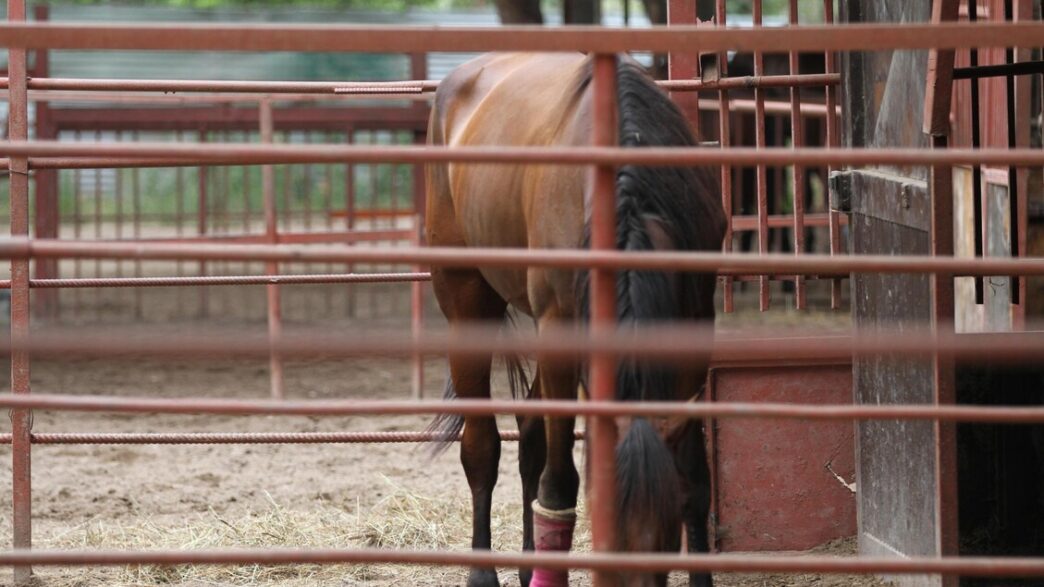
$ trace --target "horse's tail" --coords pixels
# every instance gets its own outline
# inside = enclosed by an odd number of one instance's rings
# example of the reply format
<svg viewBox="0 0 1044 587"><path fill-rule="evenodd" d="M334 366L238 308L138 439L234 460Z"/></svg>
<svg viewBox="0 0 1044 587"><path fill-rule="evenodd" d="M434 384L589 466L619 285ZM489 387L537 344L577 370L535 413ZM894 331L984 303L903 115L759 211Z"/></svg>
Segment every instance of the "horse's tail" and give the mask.
<svg viewBox="0 0 1044 587"><path fill-rule="evenodd" d="M615 186L617 250L649 251L664 247L682 250L718 250L724 230L724 215L717 200L714 174L697 168L659 168L625 165L618 169ZM656 525L677 525L680 518L679 480L672 454L650 422L636 417L617 446L617 478L621 525L627 520ZM617 319L620 326L698 318L713 319L714 276L630 270L617 271ZM634 61L622 56L617 68L619 144L624 147L659 146L695 146L697 142L684 115ZM623 401L667 401L677 399L678 369L654 362L625 359L618 364L616 399ZM578 307L583 317L588 316L588 274L584 272L579 275ZM590 226L585 228L585 246L589 246Z"/></svg>
<svg viewBox="0 0 1044 587"><path fill-rule="evenodd" d="M452 414L441 414L436 416L426 429L432 436L430 453L432 457L438 456L447 450L450 445L458 440L464 426L464 416ZM514 354L504 354L503 358L510 391L512 398L531 399L533 388L524 358L520 355ZM443 398L446 402L454 399L458 396L452 382L452 378L447 375ZM505 328L515 328L515 317L510 311L505 314Z"/></svg>
<svg viewBox="0 0 1044 587"><path fill-rule="evenodd" d="M432 435L429 453L432 458L439 456L447 450L452 443L456 442L459 438L464 426L464 417L456 414L438 414L424 431ZM457 396L451 377L447 374L446 382L443 395L443 401L454 400Z"/></svg>

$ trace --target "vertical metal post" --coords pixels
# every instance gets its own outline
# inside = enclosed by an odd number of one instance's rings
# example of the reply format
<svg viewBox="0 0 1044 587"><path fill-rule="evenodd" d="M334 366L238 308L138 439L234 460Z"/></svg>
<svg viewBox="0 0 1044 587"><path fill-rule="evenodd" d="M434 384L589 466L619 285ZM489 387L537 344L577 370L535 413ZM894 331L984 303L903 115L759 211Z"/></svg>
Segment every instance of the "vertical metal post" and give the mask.
<svg viewBox="0 0 1044 587"><path fill-rule="evenodd" d="M215 195L219 203L218 208L221 212L216 221L220 223L218 227L211 231L227 235L230 231L230 212L229 197L231 190L230 182L231 166L222 166L220 169L219 184L217 189ZM226 273L230 273L230 262L226 261L221 264L219 271ZM223 130L221 136L221 141L227 143L230 139L230 134L228 130Z"/></svg>
<svg viewBox="0 0 1044 587"><path fill-rule="evenodd" d="M94 240L101 240L102 236L102 213L101 206L103 197L101 181L102 169L93 169L94 180L93 189L93 213L94 235ZM102 298L102 288L94 288L95 316L100 319L103 307ZM102 261L99 259L95 259L94 264L94 278L102 278L101 269ZM103 138L101 131L95 131L95 141L101 142Z"/></svg>
<svg viewBox="0 0 1044 587"><path fill-rule="evenodd" d="M733 245L732 222L733 218L732 179L733 169L728 165L721 165L721 179L722 201L727 220L725 234L723 240L723 249L725 253L732 252ZM731 110L728 90L719 90L719 143L723 149L729 148L731 144ZM723 278L723 308L726 313L734 312L733 281L731 275ZM716 0L715 15L717 26L722 27L726 26L727 19L726 0ZM728 69L728 52L721 52L718 56L719 73L722 78L727 77Z"/></svg>
<svg viewBox="0 0 1044 587"><path fill-rule="evenodd" d="M414 337L420 336L423 330L424 314L424 282L414 280L411 284L411 329ZM417 399L423 398L424 374L424 356L418 354L413 356L412 375L412 398ZM413 246L423 246L423 221L421 215L414 215L414 225ZM418 272L423 271L420 266L414 266L413 271Z"/></svg>
<svg viewBox="0 0 1044 587"><path fill-rule="evenodd" d="M1025 256L1028 249L1028 229L1029 223L1027 199L1031 190L1029 185L1030 169L1022 167L1016 170L1015 180L1017 187L1017 196L1013 201L1016 210L1010 217L1011 224L1017 228L1012 231L1012 257ZM1020 76L1015 79L1016 108L1013 123L1016 135L1015 139L1017 148L1025 148L1030 146L1030 117L1032 98L1031 94L1033 85L1041 83L1041 76ZM1016 305L1012 310L1012 330L1024 330L1026 326L1026 304L1021 302L1027 299L1027 278L1019 277L1012 285L1018 291L1012 295L1017 295ZM1036 19L1034 0L1015 0L1012 19L1016 21L1026 21ZM1015 53L1015 61L1029 61L1032 57L1031 48L1018 48Z"/></svg>
<svg viewBox="0 0 1044 587"><path fill-rule="evenodd" d="M34 239L56 239L59 234L59 205L58 201L59 181L59 171L37 169L34 173L35 188ZM60 297L59 290L41 289L33 293L32 313L34 317L54 320L58 318ZM35 137L40 140L57 140L57 130L51 120L49 102L37 101L36 106ZM38 279L57 278L59 265L56 259L36 259L33 264L33 274ZM49 49L37 49L35 53L35 61L32 73L34 77L49 77ZM49 20L49 8L46 4L35 5L33 12L35 20L40 22Z"/></svg>
<svg viewBox="0 0 1044 587"><path fill-rule="evenodd" d="M425 80L428 76L428 53L413 53L409 55L410 65L410 79L415 80ZM427 114L429 107L427 103L420 101L414 101L411 106L416 112Z"/></svg>
<svg viewBox="0 0 1044 587"><path fill-rule="evenodd" d="M242 230L244 234L248 234L252 232L252 209L251 200L252 194L251 177L253 168L249 166L240 167L242 180ZM242 265L242 270L245 275L252 270L250 262L244 261ZM243 142L250 142L250 132L243 132ZM250 315L250 311L244 307L244 315Z"/></svg>
<svg viewBox="0 0 1044 587"><path fill-rule="evenodd" d="M938 556L954 556L958 554L958 509L956 423L936 420L934 424L936 497L935 524ZM953 225L953 169L949 166L934 166L931 171L932 208L931 227L932 256L954 256ZM952 335L954 331L954 275L935 273L930 278L932 297L932 327L937 336ZM952 356L935 353L933 357L934 385L934 404L939 405L954 405L956 401L954 360ZM948 148L948 136L933 137L934 148L941 149ZM942 576L942 587L955 587L958 583L957 576Z"/></svg>
<svg viewBox="0 0 1044 587"><path fill-rule="evenodd" d="M756 167L756 181L758 228L757 230L759 255L764 255L768 254L768 210L767 187L767 167L759 163ZM755 90L755 123L756 149L763 150L766 146L766 137L765 104L764 91L758 86ZM759 278L759 307L761 311L768 311L770 302L769 293L769 276L762 274ZM763 0L754 0L753 7L753 23L755 27L760 27L763 22ZM764 75L764 57L762 52L754 52L754 73L755 77Z"/></svg>
<svg viewBox="0 0 1044 587"><path fill-rule="evenodd" d="M370 229L378 229L382 224L381 219L382 213L387 210L381 206L380 195L380 176L382 164L372 163L365 168L370 169L370 200L369 211ZM366 293L370 299L370 315L375 316L379 315L379 309L378 298L375 294L375 287L366 287ZM370 132L370 144L375 145L381 144L380 134L375 130ZM380 265L373 264L366 267L368 272L380 272Z"/></svg>
<svg viewBox="0 0 1044 587"><path fill-rule="evenodd" d="M35 193L34 238L41 239L56 239L59 235L59 170L36 169L34 173ZM59 289L39 289L34 294L33 317L51 320L57 319L59 314ZM50 120L49 108L42 102L38 102L36 114L36 137L40 140L57 140L57 132ZM59 262L54 259L36 259L33 265L33 272L37 279L58 278ZM43 52L37 51L38 61Z"/></svg>
<svg viewBox="0 0 1044 587"><path fill-rule="evenodd" d="M413 201L415 213L420 217L420 226L424 226L423 219L426 207L426 193L425 166L420 163L413 165L412 175L413 181ZM412 54L411 59L411 78L417 80L426 79L428 75L427 54ZM422 145L426 143L426 129L414 130L413 132L413 145ZM423 112L427 112L427 104L420 102L415 102L413 107Z"/></svg>
<svg viewBox="0 0 1044 587"><path fill-rule="evenodd" d="M974 256L978 258L983 257L984 251L985 227L983 220L983 206L982 169L981 165L973 165L973 203ZM972 148L977 149L981 147L980 79L972 78L970 82ZM983 276L976 276L974 280L975 302L981 306L984 302L984 280ZM974 23L978 21L978 0L968 0L968 10L969 20ZM970 49L970 66L974 68L979 66L979 50L976 46Z"/></svg>
<svg viewBox="0 0 1044 587"><path fill-rule="evenodd" d="M426 188L423 164L413 164L412 169L412 193L415 228L415 245L420 246L424 245L424 216L426 204ZM414 282L411 286L412 302L411 314L413 322L415 334L419 334L423 329L424 317L424 292L425 284L421 282ZM423 397L424 383L424 358L419 356L415 358L413 383L415 399ZM413 143L423 145L426 137L421 133L415 131L413 135ZM422 271L423 267L417 266L414 271Z"/></svg>
<svg viewBox="0 0 1044 587"><path fill-rule="evenodd" d="M838 99L836 86L828 85L825 90L826 114L826 144L828 148L836 148L840 146L840 137L836 114ZM841 242L840 213L836 210L830 209L828 212L830 253L832 256L841 254ZM831 283L831 309L837 309L841 308L842 291L840 278L834 278ZM825 67L826 73L837 73L837 54L829 50L825 55ZM834 23L834 0L824 0L824 22L829 25ZM827 167L827 178L834 169Z"/></svg>
<svg viewBox="0 0 1044 587"><path fill-rule="evenodd" d="M185 204L186 198L184 176L184 168L180 166L175 169L175 189L176 193L175 204L175 233L177 237L182 237L184 230L183 224L184 220ZM185 308L185 293L184 288L177 288L176 296L179 308ZM184 270L183 261L179 260L175 263L176 276L184 276ZM181 131L175 131L175 141L179 143L183 141L183 135Z"/></svg>
<svg viewBox="0 0 1044 587"><path fill-rule="evenodd" d="M73 236L75 240L80 240L82 233L82 173L78 168L73 171ZM73 290L74 304L74 313L78 315L82 310L82 292L77 288ZM82 277L82 261L76 258L73 263L73 269L74 277L78 278ZM80 130L74 133L74 141L79 142L81 138Z"/></svg>
<svg viewBox="0 0 1044 587"><path fill-rule="evenodd" d="M588 429L591 433L589 502L591 511L592 541L593 550L604 552L614 550L615 508L615 449L617 441L617 430L613 418L589 418ZM616 58L612 55L596 55L594 65L593 92L593 145L598 146L617 146L616 75ZM591 250L611 250L616 248L615 168L607 165L595 167L592 193ZM614 331L616 319L616 291L615 274L612 270L596 269L591 271L590 308L590 329L593 336ZM614 357L595 353L590 358L591 401L613 401L615 397L616 362ZM603 573L595 574L595 584L599 586L612 585L612 578Z"/></svg>
<svg viewBox="0 0 1044 587"><path fill-rule="evenodd" d="M275 200L274 171L272 164L262 165L262 185L265 222L267 240L271 243L278 243L278 225ZM278 339L281 334L281 316L280 287L276 284L266 284L268 333L270 340ZM282 358L274 349L270 354L270 390L272 399L284 399L284 380ZM270 144L273 140L273 119L271 101L267 98L259 100L260 137L262 144ZM277 262L268 261L265 268L266 274L277 275L280 269Z"/></svg>
<svg viewBox="0 0 1044 587"><path fill-rule="evenodd" d="M180 166L175 169L175 189L176 193L175 204L175 227L176 235L180 237L183 233L183 222L185 202L184 173L184 168ZM181 131L175 131L175 141L179 143L183 141L183 136ZM181 264L179 260L178 265L178 275L181 275Z"/></svg>
<svg viewBox="0 0 1044 587"><path fill-rule="evenodd" d="M1009 219L1010 257L1015 258L1020 256L1019 188L1018 171L1015 166L1009 166L1008 173ZM1017 119L1016 110L1016 83L1015 76L1009 74L1006 78L1007 141L1009 149L1015 149L1018 145L1016 124ZM1013 275L1009 277L1010 300L1011 304L1020 304L1022 280L1020 276ZM1014 21L1014 11L1013 0L1004 0L1004 22ZM1015 47L1005 47L1005 63L1012 66L1016 61Z"/></svg>
<svg viewBox="0 0 1044 587"><path fill-rule="evenodd" d="M312 186L311 175L313 167L309 164L303 164L301 167L301 186L298 192L302 198L303 232L311 232L312 214L311 198ZM311 303L305 303L301 309L305 320L310 320L313 307ZM305 145L311 144L311 132L305 129L302 133L302 140ZM314 272L314 264L307 263L303 265L303 270L308 273Z"/></svg>
<svg viewBox="0 0 1044 587"><path fill-rule="evenodd" d="M333 173L334 167L331 163L324 166L325 177L324 175L323 202L323 214L325 225L325 230L329 233L333 232ZM331 314L333 310L333 287L324 287L324 297L327 316ZM333 143L335 138L329 131L323 134L326 143ZM326 272L332 274L335 266L331 263L326 263Z"/></svg>
<svg viewBox="0 0 1044 587"><path fill-rule="evenodd" d="M414 164L412 172L413 184L413 207L416 214L420 215L423 225L423 217L426 207L426 201L425 168L423 164ZM414 131L413 145L424 145L426 142L426 137L424 133Z"/></svg>
<svg viewBox="0 0 1044 587"><path fill-rule="evenodd" d="M244 234L249 234L252 230L252 208L251 197L252 193L251 182L251 177L252 167L248 166L244 166L240 168L242 171L242 191L243 195L242 214L242 229ZM244 142L250 142L249 133L244 133Z"/></svg>
<svg viewBox="0 0 1044 587"><path fill-rule="evenodd" d="M668 79L674 80L683 79L694 79L697 75L699 57L698 53L687 53L673 52L668 55ZM667 5L668 25L694 25L698 23L696 0L668 0ZM699 97L698 92L671 92L671 98L691 122L697 135L700 135L700 120Z"/></svg>
<svg viewBox="0 0 1044 587"><path fill-rule="evenodd" d="M133 236L134 240L138 240L142 237L141 228L141 196L140 173L139 168L133 168L131 178L132 182ZM139 319L143 318L142 288L134 288L134 311L135 319ZM142 262L139 258L134 261L135 273L135 277L142 277ZM136 142L140 139L136 130L132 136L132 140Z"/></svg>
<svg viewBox="0 0 1044 587"><path fill-rule="evenodd" d="M805 243L805 235L804 214L806 182L805 167L796 164L793 168L792 188L793 196L792 208L794 216L793 233L793 246L795 255L804 255ZM798 149L804 145L804 119L801 114L801 97L800 88L792 87L790 91L791 105L791 129L792 147ZM806 294L804 276L795 274L795 305L798 310L806 309ZM789 21L792 26L799 25L798 0L789 0ZM797 52L791 51L789 55L789 75L800 75L799 56Z"/></svg>
<svg viewBox="0 0 1044 587"><path fill-rule="evenodd" d="M115 175L114 197L115 199L115 238L121 241L124 237L123 225L124 219L124 191L123 178L125 170L118 168L113 170ZM123 278L124 259L117 259L115 269L117 278ZM126 294L123 292L113 292L118 304L122 306L122 299ZM123 142L123 135L121 131L117 131L115 139L119 142Z"/></svg>
<svg viewBox="0 0 1044 587"><path fill-rule="evenodd" d="M311 176L312 166L308 164L301 165L302 175L302 184L301 193L303 197L303 229L306 233L311 231L312 212L311 197L312 185ZM311 145L311 133L308 131L303 131L303 141L305 145Z"/></svg>
<svg viewBox="0 0 1044 587"><path fill-rule="evenodd" d="M27 409L11 409L10 414L12 422L12 486L13 490L12 545L15 549L31 549L31 442L32 412ZM11 305L10 309L11 361L11 384L13 394L28 394L30 390L30 358L28 353L20 348L29 334L30 323L29 258L20 258L11 260ZM8 53L9 103L8 137L14 141L26 141L28 136L27 62L25 48L9 48ZM11 236L25 238L29 236L29 191L28 158L13 156L9 160ZM25 0L9 0L8 5L8 21L13 22L26 21ZM15 585L26 585L31 581L32 569L28 566L15 566L13 570Z"/></svg>
<svg viewBox="0 0 1044 587"><path fill-rule="evenodd" d="M351 233L355 226L356 193L355 188L355 164L348 161L345 165L345 229ZM347 284L347 293L346 313L348 317L354 317L356 312L356 288L351 284ZM355 132L353 127L349 127L346 131L346 141L349 145L354 143L354 136ZM354 272L354 264L347 264L345 269L348 274Z"/></svg>
<svg viewBox="0 0 1044 587"><path fill-rule="evenodd" d="M293 166L289 165L281 165L282 179L281 185L282 189L282 200L283 204L282 215L283 226L288 230L293 230L293 224L292 209L291 186L293 173ZM290 143L292 139L292 133L289 131L284 131L282 137L282 143Z"/></svg>
<svg viewBox="0 0 1044 587"><path fill-rule="evenodd" d="M114 168L115 176L114 196L115 202L115 238L119 240L123 239L124 208L123 169ZM117 275L122 276L123 259L117 260ZM123 142L123 133L117 130L115 138L117 142Z"/></svg>
<svg viewBox="0 0 1044 587"><path fill-rule="evenodd" d="M201 165L198 169L197 232L198 237L204 237L208 231L207 220L208 208L209 168ZM208 317L209 311L208 294L209 290L207 287L199 287L199 317ZM207 275L207 263L199 260L198 267L198 275L203 276ZM205 144L208 140L208 133L204 130L199 130L199 142Z"/></svg>
<svg viewBox="0 0 1044 587"><path fill-rule="evenodd" d="M381 213L385 211L380 205L379 196L379 174L382 166L376 163L372 163L367 166L369 182L369 197L368 212L370 212L368 229L377 229L382 225L381 218ZM375 288L367 288L370 310L370 316L375 317L379 315L378 297L375 293ZM377 130L371 130L369 134L369 144L377 146L380 142L380 137ZM367 266L369 272L379 272L380 268L377 264Z"/></svg>
<svg viewBox="0 0 1044 587"><path fill-rule="evenodd" d="M935 523L937 556L953 556L958 554L957 471L956 423L936 420L933 424L935 447ZM924 121L924 131L931 136L933 149L947 149L949 145L955 51L951 49L931 49L928 59ZM931 168L930 177L931 199L931 255L950 257L954 255L953 213L954 209L954 183L952 166L936 165ZM955 300L953 275L936 273L930 276L932 327L937 336L952 335L954 331ZM954 357L936 352L932 358L934 387L933 396L935 405L952 405L956 403ZM933 0L932 23L954 22L958 18L959 0ZM952 587L958 584L958 576L945 575L941 577L942 587Z"/></svg>

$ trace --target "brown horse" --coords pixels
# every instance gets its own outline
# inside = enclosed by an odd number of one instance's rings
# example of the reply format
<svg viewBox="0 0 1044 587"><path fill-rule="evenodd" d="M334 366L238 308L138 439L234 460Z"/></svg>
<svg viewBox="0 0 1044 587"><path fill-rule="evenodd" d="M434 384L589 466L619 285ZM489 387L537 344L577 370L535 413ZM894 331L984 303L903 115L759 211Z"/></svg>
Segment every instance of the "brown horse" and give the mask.
<svg viewBox="0 0 1044 587"><path fill-rule="evenodd" d="M428 142L438 146L589 146L592 134L592 57L579 54L489 54L460 66L439 85L430 121ZM428 167L427 239L432 246L587 249L590 189L589 167L555 165L453 164ZM690 552L708 551L709 478L700 420L655 422L639 419L624 423L617 449L618 507L618 548L622 551L678 551L684 524ZM724 218L714 174L707 169L627 166L618 169L616 184L618 249L633 251L668 249L718 251L722 245ZM538 328L584 320L587 314L587 272L533 267L527 270L436 268L432 273L434 291L451 328L465 323L503 321L509 306L533 318ZM523 549L570 550L580 478L573 460L574 418L519 418L524 512ZM714 275L669 273L618 271L618 321L624 325L641 322L714 320ZM624 56L617 63L620 146L692 146L698 144L684 116L634 61ZM450 439L462 430L461 458L473 498L473 549L491 549L490 512L500 453L500 437L493 417L441 418L432 425ZM620 363L616 398L626 401L688 401L698 394L708 369L706 358L683 369L634 361ZM528 397L575 400L584 369L572 362L540 360ZM489 398L492 357L451 357L446 397ZM538 569L520 572L522 585L567 585L568 573ZM475 568L468 577L469 587L498 585L495 570ZM665 584L666 576L620 576L622 585ZM711 585L710 575L691 575L690 584Z"/></svg>

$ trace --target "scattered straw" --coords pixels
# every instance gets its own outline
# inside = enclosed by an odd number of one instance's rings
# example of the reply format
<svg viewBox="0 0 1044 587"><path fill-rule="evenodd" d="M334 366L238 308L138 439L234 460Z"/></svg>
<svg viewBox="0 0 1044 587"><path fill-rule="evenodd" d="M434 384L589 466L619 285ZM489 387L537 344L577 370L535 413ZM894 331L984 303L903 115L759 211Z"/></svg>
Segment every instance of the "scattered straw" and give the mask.
<svg viewBox="0 0 1044 587"><path fill-rule="evenodd" d="M198 549L252 547L433 549L467 550L471 544L471 501L457 494L444 497L424 496L384 478L385 496L369 507L341 507L323 499L306 509L290 510L267 495L266 508L233 516L213 510L174 520L145 518L119 522L94 519L40 542L44 548L81 549ZM466 570L457 568L432 568L403 565L325 565L241 566L193 565L166 566L144 565L114 568L42 568L38 570L49 587L82 587L98 585L133 587L162 585L204 587L221 585L298 587L311 586L349 587L359 585L457 585L465 582ZM521 544L521 503L498 492L492 518L494 549L506 551L518 550ZM576 542L579 550L589 550L589 535L586 524L581 521ZM515 569L499 569L502 585L518 584Z"/></svg>

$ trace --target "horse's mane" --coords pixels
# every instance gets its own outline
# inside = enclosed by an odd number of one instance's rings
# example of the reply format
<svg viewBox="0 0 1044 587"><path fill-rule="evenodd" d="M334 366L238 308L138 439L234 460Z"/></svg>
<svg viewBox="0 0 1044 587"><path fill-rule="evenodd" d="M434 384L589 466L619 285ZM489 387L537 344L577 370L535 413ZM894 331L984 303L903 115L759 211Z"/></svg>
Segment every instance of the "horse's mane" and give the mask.
<svg viewBox="0 0 1044 587"><path fill-rule="evenodd" d="M628 251L648 251L656 249L648 230L648 223L654 223L664 231L676 250L718 250L724 233L724 216L716 198L719 192L715 174L705 168L625 165L619 168L616 181L617 249ZM626 270L617 273L617 317L620 324L697 319L714 320L713 299L714 275L688 273L672 274L657 272ZM617 69L619 144L623 147L691 147L698 144L684 115L667 95L648 77L639 64L622 56ZM646 364L636 364L632 361L620 364L617 400L674 400L674 377L671 371ZM579 306L585 318L588 311L588 275L580 275ZM584 248L590 246L590 229L585 227Z"/></svg>

